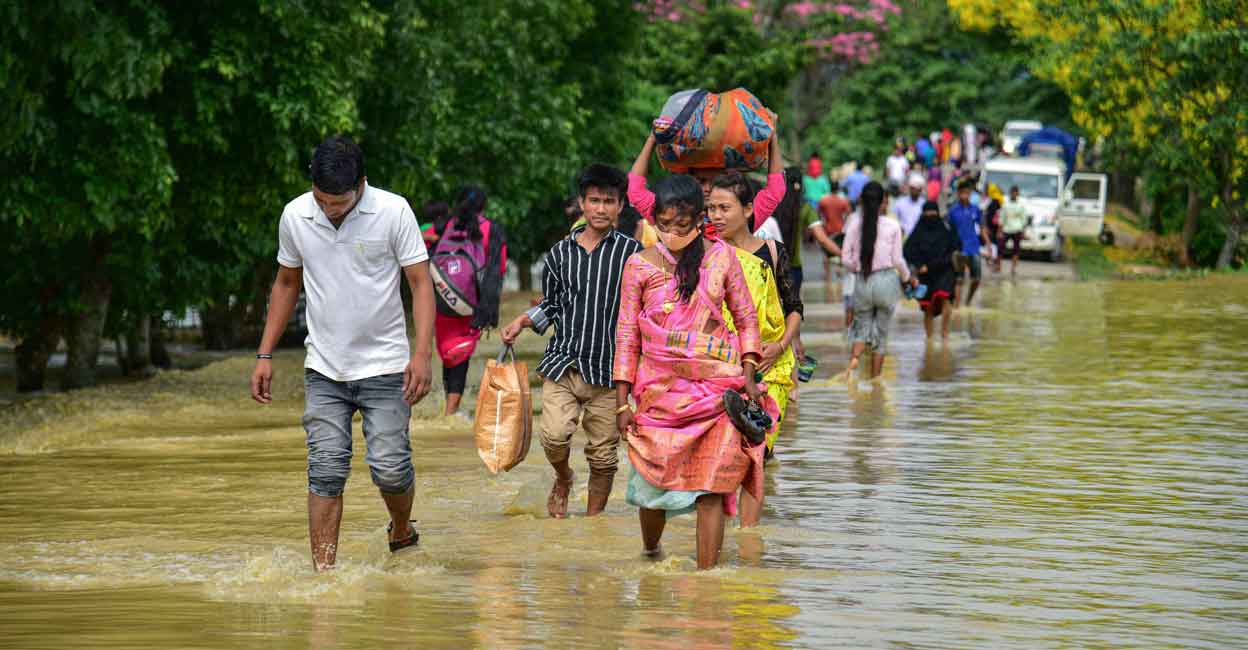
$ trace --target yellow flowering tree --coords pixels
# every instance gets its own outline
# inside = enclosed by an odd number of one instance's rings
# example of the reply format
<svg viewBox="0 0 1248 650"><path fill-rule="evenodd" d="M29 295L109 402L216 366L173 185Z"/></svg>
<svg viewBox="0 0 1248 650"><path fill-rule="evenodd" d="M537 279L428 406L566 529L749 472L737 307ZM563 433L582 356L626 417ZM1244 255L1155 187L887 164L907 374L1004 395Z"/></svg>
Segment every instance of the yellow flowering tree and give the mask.
<svg viewBox="0 0 1248 650"><path fill-rule="evenodd" d="M964 28L983 30L1007 29L1032 51L1034 72L1057 83L1070 97L1073 119L1091 134L1128 142L1145 151L1165 157L1205 187L1213 205L1224 214L1225 239L1215 265L1224 269L1234 261L1244 227L1244 202L1248 189L1248 15L1248 0L948 0Z"/></svg>

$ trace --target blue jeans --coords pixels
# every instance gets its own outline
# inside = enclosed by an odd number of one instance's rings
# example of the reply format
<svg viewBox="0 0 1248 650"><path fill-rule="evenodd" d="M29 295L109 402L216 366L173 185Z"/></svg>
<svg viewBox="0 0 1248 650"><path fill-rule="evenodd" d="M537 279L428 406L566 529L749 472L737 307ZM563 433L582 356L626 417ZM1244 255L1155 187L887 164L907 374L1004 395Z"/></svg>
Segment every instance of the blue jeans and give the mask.
<svg viewBox="0 0 1248 650"><path fill-rule="evenodd" d="M306 402L303 424L307 434L308 458L308 490L318 496L331 498L341 496L351 468L352 448L352 419L357 409L362 415L367 461L373 483L384 493L401 494L410 489L414 482L409 435L410 406L404 402L402 393L403 375L398 373L345 382L335 381L309 368L305 373Z"/></svg>

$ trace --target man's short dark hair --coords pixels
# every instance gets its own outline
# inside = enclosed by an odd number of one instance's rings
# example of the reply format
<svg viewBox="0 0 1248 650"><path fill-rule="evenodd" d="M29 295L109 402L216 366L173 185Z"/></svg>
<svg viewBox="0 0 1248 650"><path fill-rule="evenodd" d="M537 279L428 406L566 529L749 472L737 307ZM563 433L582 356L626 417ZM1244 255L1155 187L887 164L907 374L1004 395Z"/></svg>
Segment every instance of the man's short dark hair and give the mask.
<svg viewBox="0 0 1248 650"><path fill-rule="evenodd" d="M582 171L578 178L578 196L584 199L590 187L605 191L614 190L617 194L617 198L622 202L627 191L628 181L624 172L613 166L602 164L591 164Z"/></svg>
<svg viewBox="0 0 1248 650"><path fill-rule="evenodd" d="M365 175L365 163L363 151L350 137L343 135L331 135L315 148L310 166L310 175L314 186L321 191L333 195L345 194L358 188Z"/></svg>
<svg viewBox="0 0 1248 650"><path fill-rule="evenodd" d="M968 191L973 191L974 187L974 180L970 178L966 178L959 182L957 186L957 191L967 190Z"/></svg>

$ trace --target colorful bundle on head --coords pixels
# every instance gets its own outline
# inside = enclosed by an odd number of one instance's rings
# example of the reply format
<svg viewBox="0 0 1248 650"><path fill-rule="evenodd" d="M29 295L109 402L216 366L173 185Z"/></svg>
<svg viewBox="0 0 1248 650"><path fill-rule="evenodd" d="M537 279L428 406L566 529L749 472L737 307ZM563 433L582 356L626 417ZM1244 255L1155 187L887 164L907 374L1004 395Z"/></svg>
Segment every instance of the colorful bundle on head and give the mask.
<svg viewBox="0 0 1248 650"><path fill-rule="evenodd" d="M680 91L669 98L653 125L660 164L666 169L675 173L685 173L692 169L734 169L746 171L767 166L771 138L774 132L775 117L754 95L743 87L721 93L711 93L700 89Z"/></svg>

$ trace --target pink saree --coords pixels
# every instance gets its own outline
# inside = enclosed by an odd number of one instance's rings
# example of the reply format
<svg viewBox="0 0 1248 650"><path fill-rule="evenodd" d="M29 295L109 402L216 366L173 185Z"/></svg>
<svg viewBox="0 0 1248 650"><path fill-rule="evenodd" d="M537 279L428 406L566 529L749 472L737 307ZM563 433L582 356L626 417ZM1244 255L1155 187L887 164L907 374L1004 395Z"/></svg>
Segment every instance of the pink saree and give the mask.
<svg viewBox="0 0 1248 650"><path fill-rule="evenodd" d="M631 382L637 407L635 431L628 437L630 463L642 479L658 491L725 494L725 510L735 514L735 491L742 486L753 495L762 497L764 444L750 448L728 418L721 399L725 390L743 390L742 355L761 352L758 322L751 295L735 251L723 242L705 240L706 252L702 262L698 289L687 303L680 300L674 275L644 259L640 253L629 258L623 273L613 375L615 380ZM738 326L739 335L725 327L722 314L725 304ZM767 397L764 406L775 418L779 415L775 401Z"/></svg>

